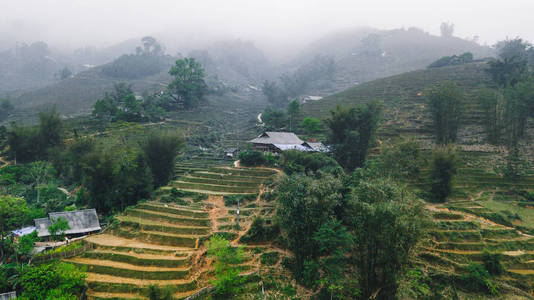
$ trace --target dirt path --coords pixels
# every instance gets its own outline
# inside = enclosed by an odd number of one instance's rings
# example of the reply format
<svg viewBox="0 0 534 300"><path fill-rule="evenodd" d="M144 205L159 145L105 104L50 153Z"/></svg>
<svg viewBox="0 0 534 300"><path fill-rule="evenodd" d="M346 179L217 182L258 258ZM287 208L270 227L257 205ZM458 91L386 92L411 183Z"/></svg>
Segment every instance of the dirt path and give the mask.
<svg viewBox="0 0 534 300"><path fill-rule="evenodd" d="M7 161L2 157L0 155L0 162L2 162L2 165L0 167L1 168L5 167L11 164L11 163Z"/></svg>

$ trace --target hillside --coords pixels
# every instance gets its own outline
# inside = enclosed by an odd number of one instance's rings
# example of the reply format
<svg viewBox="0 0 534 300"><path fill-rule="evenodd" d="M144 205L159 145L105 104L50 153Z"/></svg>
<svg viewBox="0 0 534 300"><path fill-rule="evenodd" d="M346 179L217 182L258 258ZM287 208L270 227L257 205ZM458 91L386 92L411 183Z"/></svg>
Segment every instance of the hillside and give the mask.
<svg viewBox="0 0 534 300"><path fill-rule="evenodd" d="M333 57L337 66L330 89L318 89L310 91L323 95L337 92L363 82L425 68L434 61L441 57L470 52L478 59L494 56L494 49L481 45L476 42L455 37L444 37L432 35L420 29L412 27L407 29L381 30L370 28L362 28L335 32L320 39L311 44L305 52L300 56L300 60L307 60L316 55L325 55Z"/></svg>
<svg viewBox="0 0 534 300"><path fill-rule="evenodd" d="M471 63L471 64L433 69L418 70L357 85L342 92L326 97L320 100L303 104L303 116L311 116L321 119L329 117L329 112L339 104L345 106L352 106L375 100L381 101L384 106L383 121L380 132L385 135L396 135L400 133L408 133L417 134L419 138L429 137L428 116L425 112L424 106L425 102L424 91L440 83L449 81L454 82L466 93L466 99L467 125L478 124L477 119L480 112L475 97L477 88L484 84L488 84L490 79L484 70L486 63Z"/></svg>
<svg viewBox="0 0 534 300"><path fill-rule="evenodd" d="M458 146L462 154L458 174L454 181L453 194L445 204L426 204L431 220L429 235L422 245L415 262L434 286L443 290L442 295L447 298L457 296L470 300L472 295L457 291L456 287L463 285L461 277L466 273L469 262L482 262L484 250L500 253L506 271L499 278L503 289L501 297L519 297L516 299L530 299L528 293L533 280L534 268L531 255L534 244L534 226L532 222L534 211L529 193L534 189L534 173L532 169L532 146L528 143L522 143L521 150L525 165L525 173L515 181L503 176L502 169L506 164L506 149L486 144L479 105L475 96L478 88L484 84L490 84L488 76L484 71L485 63L475 63L466 65L411 72L362 84L323 99L303 106L303 115L325 119L336 105L352 106L374 100L380 100L384 106L383 119L378 130L379 143L387 143L400 137L412 137L418 140L425 150L434 147L434 138L428 112L425 108L425 90L440 82L452 81L465 91L464 121L459 132ZM428 167L423 167L418 178L405 179L405 183L418 194L424 194L430 182ZM532 123L528 124L527 142L533 133ZM429 151L424 150L425 161L429 160Z"/></svg>

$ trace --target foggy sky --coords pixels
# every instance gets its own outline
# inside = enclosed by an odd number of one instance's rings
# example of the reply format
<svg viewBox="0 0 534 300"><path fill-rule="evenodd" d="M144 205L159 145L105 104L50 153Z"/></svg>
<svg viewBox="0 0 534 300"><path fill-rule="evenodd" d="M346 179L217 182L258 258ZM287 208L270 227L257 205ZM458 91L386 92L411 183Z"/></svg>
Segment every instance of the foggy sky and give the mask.
<svg viewBox="0 0 534 300"><path fill-rule="evenodd" d="M277 43L282 46L308 42L329 32L353 27L364 26L386 29L415 26L434 34L439 34L439 24L445 20L455 24L455 35L461 38L479 36L481 43L492 44L507 37L521 37L534 42L534 17L534 0L375 0L366 1L332 0L128 0L0 0L0 45L8 43L42 40L55 47L69 49L92 45L102 48L129 39L151 34L180 35L186 34L249 39L261 44Z"/></svg>

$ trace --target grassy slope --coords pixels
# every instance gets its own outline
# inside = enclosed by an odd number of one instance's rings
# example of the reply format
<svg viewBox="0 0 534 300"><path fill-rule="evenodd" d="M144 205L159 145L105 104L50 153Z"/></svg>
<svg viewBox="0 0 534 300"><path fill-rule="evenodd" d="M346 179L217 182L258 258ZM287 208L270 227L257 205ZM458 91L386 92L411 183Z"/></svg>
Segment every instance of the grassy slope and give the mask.
<svg viewBox="0 0 534 300"><path fill-rule="evenodd" d="M534 226L531 219L534 214L534 209L527 199L514 193L514 190L534 190L534 173L530 166L522 178L515 182L502 177L498 169L505 164L505 153L503 149L485 144L480 109L475 98L477 88L490 81L481 62L467 65L411 72L366 83L312 103L303 105L303 116L312 116L323 119L329 116L329 112L338 104L351 106L379 99L384 105L384 117L379 129L379 139L384 140L401 135L414 137L420 140L425 149L431 146L433 138L428 112L425 108L424 91L438 83L448 81L455 81L466 93L465 114L465 121L459 134L459 146L462 151L460 169L455 181L453 196L444 205L429 205L433 222L420 254L415 260L428 278L435 278L434 284L442 286L444 291L452 289L453 284L441 281L445 277L450 282L457 276L466 272L466 267L469 262L480 262L482 251L486 249L502 253L506 272L497 279L504 285L519 287L523 291L529 291L528 285L533 281L534 267L531 263L534 246L532 236ZM428 173L425 168L421 173L421 183L409 184L416 190L426 190L428 186ZM524 295L521 291L505 288L501 291L508 297L512 294ZM448 221L447 214L459 214L459 220ZM523 145L523 153L530 153L530 146ZM532 135L532 129L529 125L528 135Z"/></svg>

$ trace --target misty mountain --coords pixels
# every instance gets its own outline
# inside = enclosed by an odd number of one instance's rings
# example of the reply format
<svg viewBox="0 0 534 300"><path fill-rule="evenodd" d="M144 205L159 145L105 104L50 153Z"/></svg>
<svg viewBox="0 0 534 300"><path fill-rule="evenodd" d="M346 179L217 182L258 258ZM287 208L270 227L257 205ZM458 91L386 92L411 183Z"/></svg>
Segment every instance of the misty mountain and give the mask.
<svg viewBox="0 0 534 300"><path fill-rule="evenodd" d="M474 55L475 59L485 58L495 55L494 49L487 46L483 46L473 41L463 39L452 36L446 37L432 35L420 29L412 27L408 29L380 30L369 28L362 28L335 32L311 43L307 50L296 60L298 64L308 60L318 55L324 55L334 58L336 66L332 87L328 90L311 90L310 93L329 94L363 82L425 68L430 64L441 57L470 52Z"/></svg>

